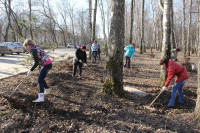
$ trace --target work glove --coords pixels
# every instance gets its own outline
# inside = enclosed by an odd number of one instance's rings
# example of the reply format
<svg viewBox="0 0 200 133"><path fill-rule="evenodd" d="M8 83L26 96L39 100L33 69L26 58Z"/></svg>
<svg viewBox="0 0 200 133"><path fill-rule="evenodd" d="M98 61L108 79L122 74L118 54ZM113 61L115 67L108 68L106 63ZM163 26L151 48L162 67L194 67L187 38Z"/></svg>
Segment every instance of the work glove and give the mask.
<svg viewBox="0 0 200 133"><path fill-rule="evenodd" d="M85 63L82 65L85 67L87 67L87 64Z"/></svg>
<svg viewBox="0 0 200 133"><path fill-rule="evenodd" d="M163 91L167 89L167 87L163 86L162 89Z"/></svg>
<svg viewBox="0 0 200 133"><path fill-rule="evenodd" d="M82 60L79 60L80 63L82 63Z"/></svg>
<svg viewBox="0 0 200 133"><path fill-rule="evenodd" d="M30 69L27 73L27 77L28 76L32 75L32 71Z"/></svg>

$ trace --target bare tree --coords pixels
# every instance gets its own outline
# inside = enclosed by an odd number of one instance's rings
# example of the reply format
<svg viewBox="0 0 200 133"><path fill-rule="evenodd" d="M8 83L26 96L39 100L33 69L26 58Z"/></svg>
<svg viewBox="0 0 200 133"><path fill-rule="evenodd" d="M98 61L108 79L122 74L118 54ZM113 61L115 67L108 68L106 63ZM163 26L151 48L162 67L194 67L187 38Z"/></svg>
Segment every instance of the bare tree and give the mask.
<svg viewBox="0 0 200 133"><path fill-rule="evenodd" d="M186 57L186 45L185 32L185 0L182 0L183 9L182 12L182 43L183 49L184 57Z"/></svg>
<svg viewBox="0 0 200 133"><path fill-rule="evenodd" d="M92 30L92 41L96 40L95 39L96 34L95 33L96 21L97 7L97 0L95 0L95 3L93 17Z"/></svg>
<svg viewBox="0 0 200 133"><path fill-rule="evenodd" d="M171 0L164 0L163 17L163 37L162 50L161 59L165 57L166 58L170 58L171 56L171 51L170 36L171 31L170 24L170 10L171 6L174 6L172 5L171 4ZM165 71L161 69L160 77L161 81L161 83L160 81L161 85L163 85L165 81L166 77L166 75Z"/></svg>
<svg viewBox="0 0 200 133"><path fill-rule="evenodd" d="M100 0L99 7L100 7L101 15L102 23L102 27L104 38L105 47L106 51L105 52L107 56L108 54L108 50L107 41L106 28L105 16L103 2L104 1Z"/></svg>
<svg viewBox="0 0 200 133"><path fill-rule="evenodd" d="M92 0L89 0L89 38L90 36L89 41L90 46L89 51L89 59L91 59L91 52L92 38L92 20L91 22L92 18Z"/></svg>
<svg viewBox="0 0 200 133"><path fill-rule="evenodd" d="M197 78L198 82L197 95L196 105L194 113L195 115L195 119L198 119L199 121L200 117L200 42L199 40L198 45L198 58L197 62L198 68L198 80ZM198 23L199 30L200 31L200 23ZM198 12L200 12L200 8L198 7ZM199 5L198 6L200 6L200 0L198 1L199 3L198 2ZM198 35L199 39L200 40L200 32L199 33L199 37ZM199 15L198 17L199 17L200 17ZM197 19L200 19L200 18L199 18Z"/></svg>
<svg viewBox="0 0 200 133"><path fill-rule="evenodd" d="M110 0L110 14L111 21L110 36L109 45L111 48L109 52L109 59L107 63L107 66L108 76L105 80L104 86L102 90L103 92L116 95L122 96L124 95L123 86L123 69L122 71L123 65L123 54L124 34L124 8L125 4L124 0Z"/></svg>
<svg viewBox="0 0 200 133"><path fill-rule="evenodd" d="M69 17L70 17L72 29L73 43L74 45L75 41L75 32L74 19L75 16L74 11L74 7L75 3L71 4L69 2L66 6L66 8L68 12Z"/></svg>
<svg viewBox="0 0 200 133"><path fill-rule="evenodd" d="M7 16L8 21L8 25L7 23L4 39L4 41L8 41L8 36L10 27L12 30L11 19L12 10L11 7L11 0L5 0L3 1L2 2L5 8Z"/></svg>
<svg viewBox="0 0 200 133"><path fill-rule="evenodd" d="M130 36L129 43L132 43L132 38L133 26L134 16L133 12L135 4L135 0L131 0L131 21L130 25L131 23L130 32Z"/></svg>
<svg viewBox="0 0 200 133"><path fill-rule="evenodd" d="M186 57L190 56L190 38L191 34L190 36L191 32L190 34L191 30L191 18L192 20L191 16L192 4L192 0L190 0L190 7L189 11L190 9L189 14L189 20L188 31L187 44L187 48Z"/></svg>
<svg viewBox="0 0 200 133"><path fill-rule="evenodd" d="M171 6L170 13L170 17L171 25L170 23L171 29L171 42L172 48L176 48L175 40L174 31L174 17L173 4L173 0L171 0Z"/></svg>
<svg viewBox="0 0 200 133"><path fill-rule="evenodd" d="M142 0L142 4L141 13L142 14L141 17L141 33L140 46L140 54L143 54L143 51L144 47L143 49L144 45L144 4L145 0Z"/></svg>
<svg viewBox="0 0 200 133"><path fill-rule="evenodd" d="M30 23L29 27L31 38L33 41L33 37L32 24L32 4L31 0L28 0L29 10L29 25Z"/></svg>

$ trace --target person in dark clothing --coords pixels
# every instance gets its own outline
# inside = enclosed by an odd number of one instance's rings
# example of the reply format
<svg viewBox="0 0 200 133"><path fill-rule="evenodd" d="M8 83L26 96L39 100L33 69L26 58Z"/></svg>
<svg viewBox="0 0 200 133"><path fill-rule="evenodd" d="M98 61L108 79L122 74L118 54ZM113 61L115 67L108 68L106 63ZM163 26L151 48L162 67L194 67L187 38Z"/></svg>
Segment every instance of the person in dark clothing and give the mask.
<svg viewBox="0 0 200 133"><path fill-rule="evenodd" d="M100 46L99 44L98 53L97 51L98 57L99 61L100 60L100 56L101 52Z"/></svg>
<svg viewBox="0 0 200 133"><path fill-rule="evenodd" d="M26 50L29 51L32 56L34 60L34 64L29 71L28 70L27 76L29 76L31 75L33 70L39 65L41 65L42 66L38 77L38 84L39 88L38 99L37 99L32 102L44 102L44 94L48 94L50 93L50 89L47 85L47 84L44 80L49 71L52 67L52 62L51 60L44 50L39 47L38 45L34 44L32 40L30 40L26 39L23 44Z"/></svg>
<svg viewBox="0 0 200 133"><path fill-rule="evenodd" d="M87 59L86 50L86 46L81 46L81 48L78 48L75 53L75 57L73 61L73 75L71 76L75 77L77 69L77 66L79 66L79 77L81 77L82 73L82 66L87 66Z"/></svg>

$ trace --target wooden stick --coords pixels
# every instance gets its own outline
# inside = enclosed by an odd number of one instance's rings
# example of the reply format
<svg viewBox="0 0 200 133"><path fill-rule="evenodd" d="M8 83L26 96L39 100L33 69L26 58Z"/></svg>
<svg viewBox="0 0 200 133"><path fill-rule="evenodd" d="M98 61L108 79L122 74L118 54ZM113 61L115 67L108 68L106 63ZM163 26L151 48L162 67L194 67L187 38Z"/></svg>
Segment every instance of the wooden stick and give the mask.
<svg viewBox="0 0 200 133"><path fill-rule="evenodd" d="M25 79L29 76L26 76L22 81L15 89L8 97L11 97L16 90L18 89L21 84L25 82ZM6 98L3 98L0 102L1 102Z"/></svg>
<svg viewBox="0 0 200 133"><path fill-rule="evenodd" d="M148 107L150 107L157 99L162 93L164 90L161 90L157 96Z"/></svg>

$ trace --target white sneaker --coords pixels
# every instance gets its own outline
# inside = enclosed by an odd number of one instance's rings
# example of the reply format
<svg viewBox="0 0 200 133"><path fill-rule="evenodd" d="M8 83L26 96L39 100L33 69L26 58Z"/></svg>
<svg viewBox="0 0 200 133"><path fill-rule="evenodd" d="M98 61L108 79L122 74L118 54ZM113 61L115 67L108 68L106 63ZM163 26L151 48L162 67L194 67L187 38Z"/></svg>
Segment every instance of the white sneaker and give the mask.
<svg viewBox="0 0 200 133"><path fill-rule="evenodd" d="M44 93L38 93L38 99L34 100L33 102L44 102Z"/></svg>
<svg viewBox="0 0 200 133"><path fill-rule="evenodd" d="M50 89L45 89L44 92L44 94L47 94L45 95L50 94Z"/></svg>

